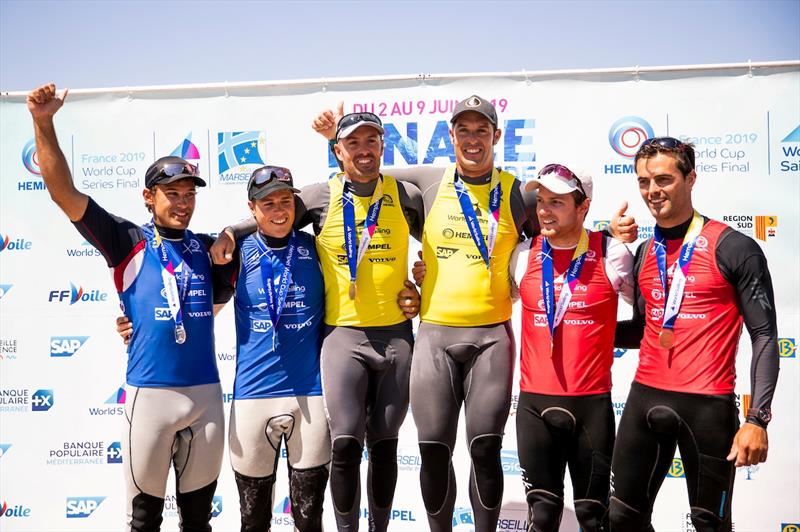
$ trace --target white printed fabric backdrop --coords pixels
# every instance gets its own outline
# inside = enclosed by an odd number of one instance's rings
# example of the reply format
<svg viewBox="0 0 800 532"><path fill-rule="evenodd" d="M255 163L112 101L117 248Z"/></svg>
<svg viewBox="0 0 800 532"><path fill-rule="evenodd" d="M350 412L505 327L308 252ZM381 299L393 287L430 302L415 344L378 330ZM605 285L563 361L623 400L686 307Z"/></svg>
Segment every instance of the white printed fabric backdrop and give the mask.
<svg viewBox="0 0 800 532"><path fill-rule="evenodd" d="M198 163L210 186L200 192L192 229L212 233L247 214L244 184L252 169L264 163L290 166L300 186L327 179L334 167L326 142L309 128L315 113L343 99L346 111L373 110L386 122L384 169L417 164L448 165L454 158L446 128L455 102L475 92L496 103L503 133L495 153L497 164L525 180L550 161L590 170L595 179L595 197L586 226L602 227L622 201L627 200L645 238L651 234L653 221L639 197L631 159L639 143L649 135L669 135L696 142L698 177L694 198L698 210L756 238L770 262L776 293L781 356L768 463L737 470L733 514L736 531L796 531L800 517L800 425L798 391L799 280L798 271L800 171L800 73L796 68L722 74L717 71L642 76L640 80L611 75L572 79L461 78L448 81L379 81L221 90L144 91L129 95L71 95L56 119L59 138L77 186L111 212L141 223L149 221L141 197L144 170L156 157L174 153ZM120 307L104 260L88 245L49 198L39 174L31 120L21 95L0 98L0 445L0 530L121 530L124 521L122 467L119 460L126 353L113 328ZM398 459L400 474L390 530L417 531L428 529L418 483L420 461L411 414L401 429ZM516 448L515 419L517 387L501 453L506 486L499 530L525 530L526 512ZM680 456L676 457L654 511L656 530L692 531ZM216 349L227 409L231 397L235 347L233 313L229 305L216 319ZM214 530L238 531L238 498L232 473L226 458L214 504ZM453 530L466 532L474 528L466 486L469 464L462 429L454 460L459 484ZM637 361L637 351L618 350L613 370L615 410L621 414ZM273 530L291 530L284 458L275 495ZM744 332L737 361L737 396L749 395L750 343ZM568 486L562 530L578 530ZM175 497L169 496L165 508L165 530L177 530ZM327 530L335 529L329 494L324 517ZM366 497L362 497L362 525L366 525Z"/></svg>

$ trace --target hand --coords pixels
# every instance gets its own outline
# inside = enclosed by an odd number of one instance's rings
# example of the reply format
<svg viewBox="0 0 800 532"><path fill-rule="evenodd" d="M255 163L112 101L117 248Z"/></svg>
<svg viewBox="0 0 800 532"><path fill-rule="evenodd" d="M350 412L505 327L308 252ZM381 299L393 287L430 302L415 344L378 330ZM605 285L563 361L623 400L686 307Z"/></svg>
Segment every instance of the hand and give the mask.
<svg viewBox="0 0 800 532"><path fill-rule="evenodd" d="M754 424L745 422L737 432L734 438L730 453L727 457L728 462L735 460L735 466L739 467L753 465L766 461L768 453L768 440L767 431L763 428Z"/></svg>
<svg viewBox="0 0 800 532"><path fill-rule="evenodd" d="M121 337L123 341L124 345L128 345L133 331L133 327L132 323L127 316L122 315L116 319L116 328L117 332Z"/></svg>
<svg viewBox="0 0 800 532"><path fill-rule="evenodd" d="M422 258L422 251L418 251L418 256L420 260L415 262L412 268L412 275L414 279L416 284L421 287L425 277L426 273L426 266Z"/></svg>
<svg viewBox="0 0 800 532"><path fill-rule="evenodd" d="M234 250L236 245L234 236L230 229L226 229L221 232L211 247L210 250L212 262L217 265L223 265L229 263L232 259Z"/></svg>
<svg viewBox="0 0 800 532"><path fill-rule="evenodd" d="M419 313L420 307L420 296L413 283L409 280L405 280L404 283L405 288L400 291L397 297L398 304L403 312L404 316L409 319L413 318Z"/></svg>
<svg viewBox="0 0 800 532"><path fill-rule="evenodd" d="M51 120L53 116L63 105L68 93L68 89L63 90L60 95L57 94L55 84L51 83L39 87L30 92L27 98L27 106L35 122Z"/></svg>
<svg viewBox="0 0 800 532"><path fill-rule="evenodd" d="M344 115L344 102L339 102L336 111L328 109L320 113L314 120L311 127L318 133L324 136L326 139L331 140L336 137L336 128L339 121Z"/></svg>
<svg viewBox="0 0 800 532"><path fill-rule="evenodd" d="M638 236L638 226L634 218L625 214L628 207L627 201L623 201L621 206L612 218L610 222L609 231L614 238L628 244L635 242Z"/></svg>

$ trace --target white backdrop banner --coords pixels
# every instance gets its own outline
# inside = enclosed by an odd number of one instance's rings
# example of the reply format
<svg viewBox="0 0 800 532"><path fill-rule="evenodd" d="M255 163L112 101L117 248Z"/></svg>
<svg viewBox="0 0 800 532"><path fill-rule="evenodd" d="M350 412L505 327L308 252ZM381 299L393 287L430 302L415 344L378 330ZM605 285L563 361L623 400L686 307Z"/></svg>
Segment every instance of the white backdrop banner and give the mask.
<svg viewBox="0 0 800 532"><path fill-rule="evenodd" d="M637 146L648 136L669 135L694 142L697 148L696 208L757 239L770 262L776 294L782 368L773 406L769 461L737 471L733 515L736 531L798 531L800 520L800 442L798 336L800 332L800 252L800 69L795 66L750 71L712 70L641 74L640 79L615 74L526 76L476 76L293 83L222 88L190 87L131 91L76 91L55 118L60 141L77 186L109 211L139 223L150 221L141 196L145 168L157 157L174 153L198 163L209 185L199 193L192 230L212 233L247 215L245 183L252 169L266 163L288 166L300 187L326 179L336 168L325 141L309 127L317 112L345 101L345 111L373 111L383 118L386 129L383 168L449 164L455 160L447 128L456 101L475 93L495 102L503 131L494 156L498 165L525 180L551 161L589 170L595 178L595 196L586 225L600 229L624 200L639 222L642 239L652 235L653 221L640 198L632 163ZM0 101L0 484L0 530L119 530L124 522L122 465L120 458L126 353L113 325L120 308L110 274L98 252L85 241L51 201L40 176L31 120L22 95L4 95ZM421 531L428 527L418 484L420 461L412 415L402 427L397 459L400 472L390 530ZM526 530L526 508L516 449L515 417L517 386L501 452L506 484L499 531ZM676 456L654 510L655 530L692 531L680 456ZM233 313L229 305L216 320L217 355L227 409L231 399L235 357ZM238 498L233 475L226 459L214 503L214 530L239 530ZM474 530L467 488L469 464L462 426L454 459L458 481L454 531ZM638 358L636 351L617 350L613 372L615 413L622 412ZM282 459L273 507L273 531L291 530L285 463ZM743 333L737 361L737 395L743 402L749 393L750 342ZM179 528L174 496L167 497L164 531ZM563 530L577 531L568 479ZM335 529L329 493L326 498L325 526ZM362 492L362 527L366 529L366 498Z"/></svg>

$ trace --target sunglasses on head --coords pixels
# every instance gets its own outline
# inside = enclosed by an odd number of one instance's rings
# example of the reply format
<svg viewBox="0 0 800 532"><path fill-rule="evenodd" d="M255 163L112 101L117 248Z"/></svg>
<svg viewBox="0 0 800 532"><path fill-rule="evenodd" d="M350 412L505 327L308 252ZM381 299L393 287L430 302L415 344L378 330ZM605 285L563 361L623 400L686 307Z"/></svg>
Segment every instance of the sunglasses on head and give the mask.
<svg viewBox="0 0 800 532"><path fill-rule="evenodd" d="M577 187L584 196L587 196L580 179L567 167L559 164L548 164L542 168L538 174L539 177L552 173L554 173L565 180L574 181L573 185Z"/></svg>
<svg viewBox="0 0 800 532"><path fill-rule="evenodd" d="M173 177L179 175L186 175L195 177L199 177L198 167L197 166L187 162L182 163L178 162L166 163L160 166L154 176L148 181L153 182L165 177Z"/></svg>
<svg viewBox="0 0 800 532"><path fill-rule="evenodd" d="M292 179L291 173L288 168L273 166L264 166L254 171L251 177L250 188L260 188L270 183L274 180L287 182L291 183Z"/></svg>
<svg viewBox="0 0 800 532"><path fill-rule="evenodd" d="M695 166L695 161L694 150L678 139L671 137L656 137L645 140L639 148L640 152L645 146L659 146L669 150L674 150L681 153L685 153L692 168Z"/></svg>
<svg viewBox="0 0 800 532"><path fill-rule="evenodd" d="M358 113L353 113L345 115L339 122L337 128L339 131L354 124L364 122L368 122L380 125L382 126L382 121L376 114L368 112L362 112Z"/></svg>

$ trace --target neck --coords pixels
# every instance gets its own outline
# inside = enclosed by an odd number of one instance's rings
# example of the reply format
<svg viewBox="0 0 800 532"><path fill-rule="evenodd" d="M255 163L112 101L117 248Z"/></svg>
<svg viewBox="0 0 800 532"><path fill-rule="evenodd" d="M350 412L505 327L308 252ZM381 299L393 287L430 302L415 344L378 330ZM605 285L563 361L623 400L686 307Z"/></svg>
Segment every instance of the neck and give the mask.
<svg viewBox="0 0 800 532"><path fill-rule="evenodd" d="M354 183L359 183L366 184L374 182L379 178L380 174L376 173L375 175L365 176L350 176L349 174L345 174L347 179Z"/></svg>
<svg viewBox="0 0 800 532"><path fill-rule="evenodd" d="M263 242L270 248L275 249L279 249L287 247L291 236L291 232L283 236L277 236L269 235L263 232L259 231L259 235Z"/></svg>
<svg viewBox="0 0 800 532"><path fill-rule="evenodd" d="M567 231L565 231L551 237L547 237L550 244L555 247L562 248L571 248L576 247L580 239L583 230L584 230L582 226L578 226Z"/></svg>
<svg viewBox="0 0 800 532"><path fill-rule="evenodd" d="M659 221L658 226L664 238L668 240L680 239L684 237L688 230L693 218L693 211L685 220L677 224L670 226L664 228Z"/></svg>
<svg viewBox="0 0 800 532"><path fill-rule="evenodd" d="M185 234L185 229L177 229L166 227L160 225L156 222L153 223L160 236L167 239L182 239Z"/></svg>
<svg viewBox="0 0 800 532"><path fill-rule="evenodd" d="M349 180L352 186L351 187L352 191L356 196L365 197L371 196L374 192L379 178L379 174L373 178L353 180L347 175L344 177Z"/></svg>
<svg viewBox="0 0 800 532"><path fill-rule="evenodd" d="M493 167L488 172L474 173L475 172L466 174L462 172L460 168L457 167L456 170L457 175L465 181L471 184L482 184L490 181L493 173Z"/></svg>

